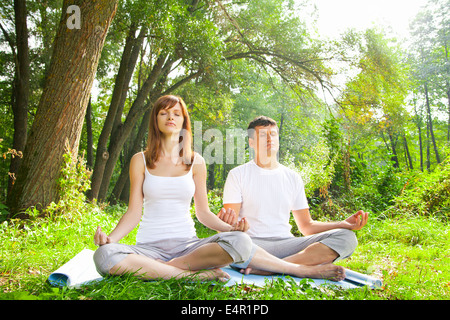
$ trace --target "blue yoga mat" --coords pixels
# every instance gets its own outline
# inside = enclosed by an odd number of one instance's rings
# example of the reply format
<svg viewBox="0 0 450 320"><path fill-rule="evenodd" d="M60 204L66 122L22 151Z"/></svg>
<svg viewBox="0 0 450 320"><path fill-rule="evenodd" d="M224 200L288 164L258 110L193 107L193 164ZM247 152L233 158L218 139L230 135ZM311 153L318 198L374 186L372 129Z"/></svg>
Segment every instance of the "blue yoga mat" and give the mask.
<svg viewBox="0 0 450 320"><path fill-rule="evenodd" d="M104 278L97 272L93 259L94 250L84 249L66 263L51 274L48 279L49 283L53 286L59 286L78 287L81 285L87 284L93 281L99 281ZM337 286L342 288L349 289L367 286L373 289L381 288L382 284L381 280L350 270L346 269L346 279L338 282L329 280L319 279L307 279L308 283L314 287L325 285L326 286ZM279 278L286 280L292 279L299 284L304 278L300 278L280 275L263 276L259 275L244 275L230 267L226 267L221 269L228 273L231 278L225 285L230 286L244 284L262 287Z"/></svg>
<svg viewBox="0 0 450 320"><path fill-rule="evenodd" d="M298 284L306 279L308 284L314 287L323 286L337 286L346 289L350 289L367 286L373 289L381 288L382 284L381 280L347 269L345 270L346 274L346 279L339 281L334 281L323 279L301 278L291 276L277 275L266 276L256 275L244 275L237 271L229 267L222 268L222 270L228 273L231 278L226 285L230 286L238 284L244 284L253 285L261 287L266 285L273 281L275 281L280 278L288 282L287 279L292 279Z"/></svg>

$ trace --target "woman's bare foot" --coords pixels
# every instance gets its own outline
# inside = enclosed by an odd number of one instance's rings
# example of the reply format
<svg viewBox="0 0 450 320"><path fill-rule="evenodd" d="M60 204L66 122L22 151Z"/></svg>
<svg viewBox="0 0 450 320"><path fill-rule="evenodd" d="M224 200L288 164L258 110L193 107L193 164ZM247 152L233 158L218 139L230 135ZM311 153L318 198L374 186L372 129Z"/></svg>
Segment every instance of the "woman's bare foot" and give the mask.
<svg viewBox="0 0 450 320"><path fill-rule="evenodd" d="M201 271L192 272L193 277L198 277L198 279L203 280L217 280L223 282L227 282L230 278L230 276L225 272L219 268L213 268L215 269L199 270Z"/></svg>
<svg viewBox="0 0 450 320"><path fill-rule="evenodd" d="M262 270L254 269L250 267L248 267L244 269L239 270L241 271L239 272L246 275L250 274L259 275L265 275L263 276L272 275L276 274L273 272Z"/></svg>

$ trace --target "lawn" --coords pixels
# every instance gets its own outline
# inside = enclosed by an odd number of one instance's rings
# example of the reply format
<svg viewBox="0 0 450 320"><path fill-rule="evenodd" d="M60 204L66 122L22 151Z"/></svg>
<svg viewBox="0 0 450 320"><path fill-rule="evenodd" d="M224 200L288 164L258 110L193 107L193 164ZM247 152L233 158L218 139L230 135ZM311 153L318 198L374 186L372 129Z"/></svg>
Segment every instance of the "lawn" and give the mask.
<svg viewBox="0 0 450 320"><path fill-rule="evenodd" d="M82 213L64 214L44 219L38 218L24 221L16 220L5 221L0 224L0 299L79 300L290 300L440 300L450 299L450 228L448 224L434 218L413 216L380 219L373 217L365 228L356 233L360 244L352 257L338 263L353 270L382 279L383 287L378 290L370 290L366 288L348 290L325 288L313 288L307 283L298 284L282 281L268 282L265 288L242 286L225 287L219 284L177 280L155 281L142 281L131 276L117 277L110 277L108 281L104 281L77 289L55 288L48 284L47 279L50 274L84 248L95 250L92 237L97 225L108 231L112 230L125 209L118 206L101 209L97 206L87 204ZM135 233L131 233L128 237L122 240L123 243L134 243ZM207 236L208 232L197 224L199 236Z"/></svg>

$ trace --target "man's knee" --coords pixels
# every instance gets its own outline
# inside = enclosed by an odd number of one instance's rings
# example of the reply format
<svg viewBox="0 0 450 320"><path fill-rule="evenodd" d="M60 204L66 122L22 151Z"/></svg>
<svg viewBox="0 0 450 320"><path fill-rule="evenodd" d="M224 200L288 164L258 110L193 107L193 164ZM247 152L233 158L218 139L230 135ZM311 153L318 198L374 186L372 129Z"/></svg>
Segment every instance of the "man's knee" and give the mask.
<svg viewBox="0 0 450 320"><path fill-rule="evenodd" d="M340 255L339 259L343 259L347 258L352 255L356 248L358 244L358 241L354 231L346 229L337 229L334 234L335 239L340 242L342 247L342 251Z"/></svg>

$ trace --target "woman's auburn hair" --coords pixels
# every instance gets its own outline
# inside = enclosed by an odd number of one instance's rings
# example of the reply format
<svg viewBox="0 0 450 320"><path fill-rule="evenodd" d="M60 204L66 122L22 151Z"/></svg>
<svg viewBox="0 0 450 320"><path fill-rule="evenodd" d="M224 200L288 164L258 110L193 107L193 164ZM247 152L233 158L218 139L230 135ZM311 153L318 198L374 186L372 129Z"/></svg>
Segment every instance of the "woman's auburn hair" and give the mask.
<svg viewBox="0 0 450 320"><path fill-rule="evenodd" d="M185 103L181 97L173 95L166 95L161 97L154 103L150 116L149 126L146 150L144 152L146 162L149 168L153 169L160 156L161 156L162 148L161 132L158 127L157 120L157 116L160 110L172 109L178 102L180 104L184 120L181 132L179 138L179 147L180 145L179 155L186 166L188 171L192 164L194 155L192 148L192 134L190 118Z"/></svg>

